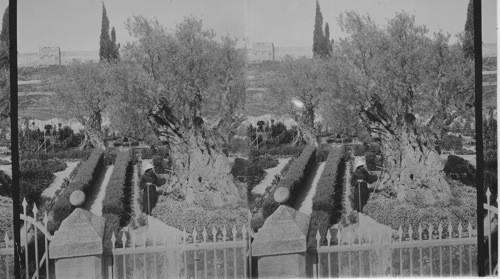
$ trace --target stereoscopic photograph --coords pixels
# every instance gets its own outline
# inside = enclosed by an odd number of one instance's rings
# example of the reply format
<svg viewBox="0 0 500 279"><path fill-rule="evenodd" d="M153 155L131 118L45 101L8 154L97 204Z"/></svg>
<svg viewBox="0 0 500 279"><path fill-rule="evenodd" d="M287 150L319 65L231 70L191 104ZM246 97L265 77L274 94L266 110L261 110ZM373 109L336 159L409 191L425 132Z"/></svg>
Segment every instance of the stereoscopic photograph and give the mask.
<svg viewBox="0 0 500 279"><path fill-rule="evenodd" d="M497 0L355 0L351 1L329 0L90 0L23 0L13 4L0 0L2 15L0 45L0 278L283 278L454 277L498 276L497 131ZM17 77L17 86L9 86L12 76Z"/></svg>

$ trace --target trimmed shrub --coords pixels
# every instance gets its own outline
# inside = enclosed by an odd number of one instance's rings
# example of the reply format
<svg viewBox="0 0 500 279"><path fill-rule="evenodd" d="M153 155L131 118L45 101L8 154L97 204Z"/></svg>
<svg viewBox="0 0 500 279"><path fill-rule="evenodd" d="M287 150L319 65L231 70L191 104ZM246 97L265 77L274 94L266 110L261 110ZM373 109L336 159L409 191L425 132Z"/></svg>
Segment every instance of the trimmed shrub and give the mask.
<svg viewBox="0 0 500 279"><path fill-rule="evenodd" d="M87 149L81 150L77 148L62 151L45 153L31 153L23 154L23 160L34 159L45 160L57 158L62 159L82 159L87 160L90 155L92 151L92 149Z"/></svg>
<svg viewBox="0 0 500 279"><path fill-rule="evenodd" d="M341 166L341 162L345 164L342 158L344 155L344 148L336 148L331 151L325 164L323 172L317 184L315 196L313 197L312 208L313 211L323 211L333 215L336 206L335 201L335 196L341 196L342 190L343 170L346 168Z"/></svg>
<svg viewBox="0 0 500 279"><path fill-rule="evenodd" d="M107 214L103 213L102 217L105 218L105 227L103 241L103 245L105 250L111 250L112 248L112 241L111 243L112 234L114 233L117 240L117 243L121 243L121 234L119 234L119 233L121 229L120 221L120 217L114 214Z"/></svg>
<svg viewBox="0 0 500 279"><path fill-rule="evenodd" d="M114 214L120 218L120 224L124 227L129 220L131 212L131 202L133 166L132 162L132 150L119 151L116 158L116 163L107 186L102 205L102 210L103 214Z"/></svg>
<svg viewBox="0 0 500 279"><path fill-rule="evenodd" d="M298 146L284 145L280 145L282 146L264 148L258 149L251 149L250 152L250 156L253 157L257 157L263 155L269 155L290 156L296 156L300 154L304 150L305 146Z"/></svg>
<svg viewBox="0 0 500 279"><path fill-rule="evenodd" d="M54 215L54 220L55 224L53 228L57 229L62 221L70 215L74 208L70 203L69 198L72 192L79 190L83 191L87 197L88 197L93 188L101 170L103 169L103 155L104 151L101 149L94 149L90 155L89 159L85 163L80 169L74 180L70 182L70 183L64 192L60 196L53 207Z"/></svg>
<svg viewBox="0 0 500 279"><path fill-rule="evenodd" d="M330 150L331 145L326 145L322 144L318 149L316 153L316 158L318 163L321 162L323 162L327 160Z"/></svg>
<svg viewBox="0 0 500 279"><path fill-rule="evenodd" d="M330 150L328 158L325 164L323 172L318 182L315 195L312 202L312 210L310 228L311 234L309 236L310 243L317 243L314 239L317 229L323 237L326 235L326 230L333 224L337 223L340 219L342 215L343 206L342 202L344 185L344 176L346 165L346 150L345 146L340 148L335 148Z"/></svg>
<svg viewBox="0 0 500 279"><path fill-rule="evenodd" d="M449 155L443 170L447 176L453 179L458 180L467 185L473 185L475 181L475 177L476 171L474 167L466 160L458 156L453 155Z"/></svg>
<svg viewBox="0 0 500 279"><path fill-rule="evenodd" d="M303 184L303 182L314 166L316 162L316 146L310 145L303 149L301 154L293 163L290 167L285 176L281 178L275 190L281 187L287 188L290 193L290 197L286 204L292 205L295 202L296 198L297 191L300 190L298 186ZM269 194L264 202L263 207L263 215L265 219L270 216L279 205L274 199L274 191Z"/></svg>

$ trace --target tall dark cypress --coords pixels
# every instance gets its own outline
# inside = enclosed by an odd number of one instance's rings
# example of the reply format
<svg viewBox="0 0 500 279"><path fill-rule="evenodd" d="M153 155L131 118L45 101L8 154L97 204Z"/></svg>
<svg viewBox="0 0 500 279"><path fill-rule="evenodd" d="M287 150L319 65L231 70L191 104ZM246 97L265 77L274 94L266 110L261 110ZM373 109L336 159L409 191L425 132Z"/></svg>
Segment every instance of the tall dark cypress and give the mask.
<svg viewBox="0 0 500 279"><path fill-rule="evenodd" d="M313 37L313 55L316 56L320 56L324 55L324 44L323 23L323 18L320 10L320 6L318 0L316 2L316 8L315 21Z"/></svg>
<svg viewBox="0 0 500 279"><path fill-rule="evenodd" d="M474 25L473 0L469 0L469 2L467 10L467 16L464 31L464 35L463 50L465 57L469 58L474 59Z"/></svg>
<svg viewBox="0 0 500 279"><path fill-rule="evenodd" d="M330 34L329 25L327 21L325 24L324 36L325 40L324 41L325 46L324 52L325 50L325 54L330 55L332 51L332 43L330 40Z"/></svg>
<svg viewBox="0 0 500 279"><path fill-rule="evenodd" d="M111 32L111 41L110 46L111 44L110 51L111 54L110 57L112 60L118 60L119 58L119 45L116 44L116 34L115 29L116 28L112 27Z"/></svg>
<svg viewBox="0 0 500 279"><path fill-rule="evenodd" d="M103 2L102 4L103 9L102 16L101 34L100 37L100 50L99 48L100 61L107 60L109 60L110 56L110 55L109 51L111 42L109 32L109 22L104 4Z"/></svg>

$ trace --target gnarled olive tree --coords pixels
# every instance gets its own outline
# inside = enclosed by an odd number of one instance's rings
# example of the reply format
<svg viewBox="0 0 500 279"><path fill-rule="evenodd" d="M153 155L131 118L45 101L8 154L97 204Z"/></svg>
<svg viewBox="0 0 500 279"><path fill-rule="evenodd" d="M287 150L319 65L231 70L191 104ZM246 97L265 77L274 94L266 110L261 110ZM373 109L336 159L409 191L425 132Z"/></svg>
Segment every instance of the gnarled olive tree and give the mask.
<svg viewBox="0 0 500 279"><path fill-rule="evenodd" d="M178 24L175 30L169 32L156 21L149 21L142 17L135 17L128 20L126 24L130 34L137 39L123 47L123 61L115 66L112 76L114 94L113 101L114 105L126 104L128 108L134 108L133 112L147 120L152 130L163 142L169 146L175 173L179 181L178 185L185 195L187 203L216 207L237 205L242 199L244 191L237 188L230 173L230 165L221 148L229 133L239 121L239 113L244 101L245 78L243 54L236 50L236 41L226 36L217 41L214 32L203 28L201 21L190 17Z"/></svg>
<svg viewBox="0 0 500 279"><path fill-rule="evenodd" d="M400 12L383 27L378 26L367 16L360 16L352 12L347 12L338 19L341 29L349 35L345 38L341 39L335 44L333 61L338 64L338 86L339 98L345 103L355 106L372 136L379 138L383 146L384 164L385 171L382 176L382 184L389 188L399 199L429 205L439 203L447 204L451 195L450 187L444 178L443 168L439 154L435 149L435 143L440 137L441 132L456 119L471 112L474 98L474 74L472 61L464 58L460 44L450 44L449 36L439 32L429 37L427 27L415 24L415 17Z"/></svg>

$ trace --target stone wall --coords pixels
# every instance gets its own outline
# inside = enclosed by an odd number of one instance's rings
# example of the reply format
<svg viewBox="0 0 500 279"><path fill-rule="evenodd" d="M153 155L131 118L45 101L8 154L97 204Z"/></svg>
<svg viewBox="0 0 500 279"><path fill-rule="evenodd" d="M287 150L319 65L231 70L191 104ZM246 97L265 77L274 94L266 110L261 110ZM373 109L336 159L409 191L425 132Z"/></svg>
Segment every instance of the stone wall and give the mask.
<svg viewBox="0 0 500 279"><path fill-rule="evenodd" d="M39 52L37 53L18 53L18 63L19 67L32 67L54 65L67 65L74 60L98 62L99 60L99 55L98 51L60 51L60 47L40 47Z"/></svg>
<svg viewBox="0 0 500 279"><path fill-rule="evenodd" d="M312 51L312 47L274 47L274 43L253 43L252 48L248 52L248 61L252 63L256 63L266 61L278 61L283 60L286 56L290 56L294 58L298 58L303 57L311 58L313 55Z"/></svg>

